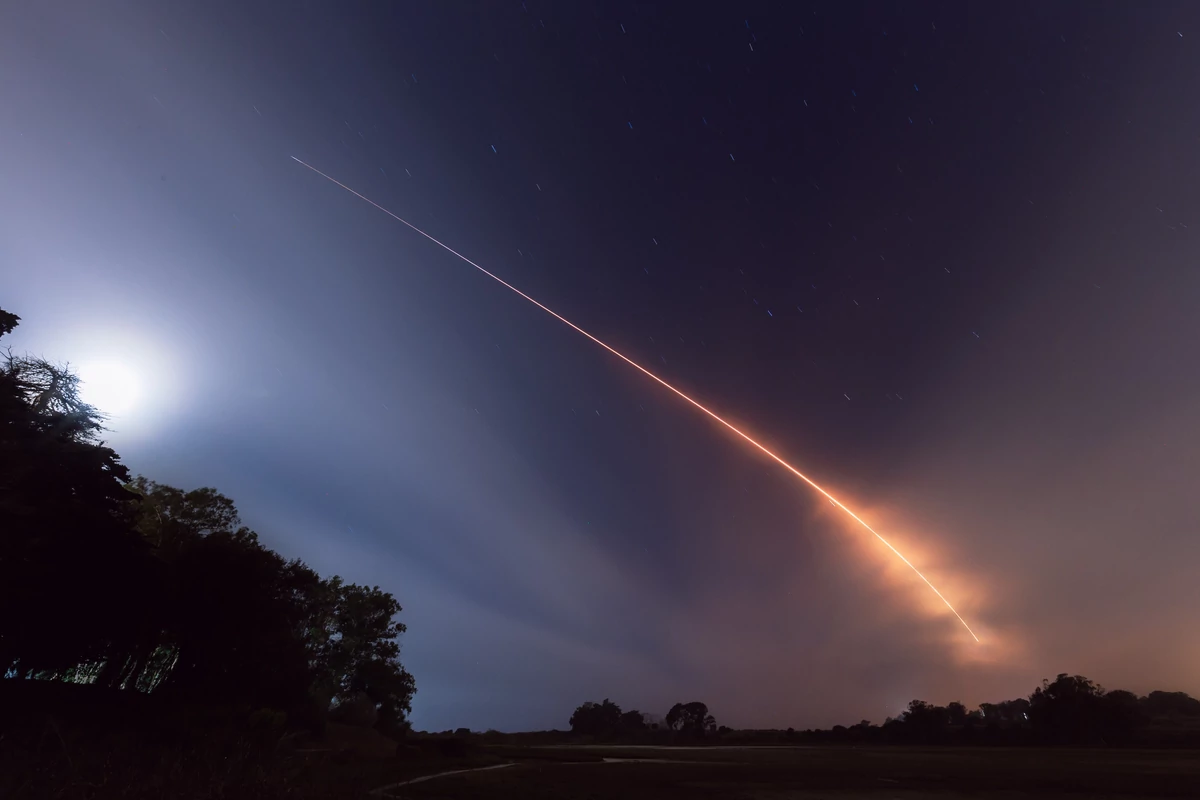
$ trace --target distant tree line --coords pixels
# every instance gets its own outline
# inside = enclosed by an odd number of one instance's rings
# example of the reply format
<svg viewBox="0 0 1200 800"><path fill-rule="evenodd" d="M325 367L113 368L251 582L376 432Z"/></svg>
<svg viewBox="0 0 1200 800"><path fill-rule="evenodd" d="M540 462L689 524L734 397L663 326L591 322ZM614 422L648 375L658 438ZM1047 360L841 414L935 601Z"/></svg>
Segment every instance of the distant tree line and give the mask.
<svg viewBox="0 0 1200 800"><path fill-rule="evenodd" d="M1182 692L1153 691L1142 698L1126 690L1107 690L1084 676L1061 673L1052 680L1047 679L1027 697L995 703L984 703L972 711L954 701L944 707L913 699L904 713L877 726L864 721L850 727L836 726L830 730L793 733L794 738L824 742L889 742L931 744L1050 744L1073 745L1200 744L1200 701Z"/></svg>
<svg viewBox="0 0 1200 800"><path fill-rule="evenodd" d="M391 593L321 576L298 560L288 559L262 545L255 533L242 525L232 500L210 488L185 491L130 474L115 452L100 440L104 416L80 399L78 378L62 365L9 352L0 357L0 675L7 681L37 680L90 684L101 690L149 693L185 703L275 709L304 714L351 702L370 705L382 731L402 730L416 685L399 661L400 607ZM20 318L0 309L0 338L14 330Z"/></svg>
<svg viewBox="0 0 1200 800"><path fill-rule="evenodd" d="M572 734L599 740L614 740L642 738L647 734L661 731L685 737L698 739L717 732L716 722L703 702L677 703L670 709L661 723L649 721L645 713L635 710L624 712L617 704L606 698L600 703L588 701L576 708L569 721Z"/></svg>
<svg viewBox="0 0 1200 800"><path fill-rule="evenodd" d="M1063 673L1039 686L1026 698L983 704L973 711L958 701L941 706L914 699L905 712L878 725L865 720L850 726L838 725L826 730L735 730L717 725L703 703L676 704L668 713L663 724L647 724L639 711L622 712L619 706L607 699L600 703L588 702L578 707L570 718L571 734L597 741L661 741L680 738L711 743L766 744L828 744L1083 745L1155 745L1200 746L1200 701L1182 692L1153 691L1142 698L1127 690L1106 690L1086 677Z"/></svg>

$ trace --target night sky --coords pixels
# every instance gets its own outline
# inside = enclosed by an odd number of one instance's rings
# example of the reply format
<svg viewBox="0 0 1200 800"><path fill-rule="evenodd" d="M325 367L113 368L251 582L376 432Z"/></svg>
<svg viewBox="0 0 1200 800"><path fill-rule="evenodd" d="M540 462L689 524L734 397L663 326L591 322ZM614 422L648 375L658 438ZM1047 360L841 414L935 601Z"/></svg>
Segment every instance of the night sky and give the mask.
<svg viewBox="0 0 1200 800"><path fill-rule="evenodd" d="M468 3L68 2L8 3L0 27L0 305L24 318L13 346L77 364L118 363L137 377L142 393L107 436L133 471L186 488L211 484L231 496L267 544L322 571L391 590L404 606L403 662L417 679L416 728L562 728L579 702L604 698L661 715L674 701L704 700L723 725L805 727L895 716L911 698L974 703L1017 697L1060 671L1080 672L1111 688L1200 691L1200 507L1194 495L1200 469L1200 8L1191 3L665 3L512 1ZM744 426L878 526L944 592L984 640L977 645L921 582L876 541L793 477L597 346L402 225L296 163L293 155L356 188Z"/></svg>

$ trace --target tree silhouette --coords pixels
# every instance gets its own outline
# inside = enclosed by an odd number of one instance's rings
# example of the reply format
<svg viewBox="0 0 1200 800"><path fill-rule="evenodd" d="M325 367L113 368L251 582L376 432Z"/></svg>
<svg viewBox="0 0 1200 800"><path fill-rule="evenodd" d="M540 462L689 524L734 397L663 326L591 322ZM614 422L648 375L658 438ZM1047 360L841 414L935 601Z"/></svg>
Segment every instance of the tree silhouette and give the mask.
<svg viewBox="0 0 1200 800"><path fill-rule="evenodd" d="M981 704L978 711L968 711L962 703L952 702L943 707L917 699L910 702L904 713L877 726L864 719L851 726L836 725L827 730L744 731L737 734L724 727L718 728L703 703L676 703L665 717L666 728L682 737L695 738L715 732L723 736L735 735L747 743L786 742L881 744L962 744L1025 745L1041 743L1120 745L1200 745L1194 720L1200 719L1200 701L1182 692L1155 691L1143 698L1124 690L1107 691L1085 677L1063 674L1044 682L1029 697ZM593 736L613 736L639 729L632 712L621 713L620 708L607 700L602 703L584 703L570 719L575 732L589 731ZM645 735L655 738L656 725Z"/></svg>
<svg viewBox="0 0 1200 800"><path fill-rule="evenodd" d="M415 687L414 678L400 665L398 637L405 631L405 626L394 619L402 609L394 597L378 588L347 584L336 576L308 589L304 625L304 637L318 694L343 701L357 695L365 695L378 705L381 727L389 729L398 728L410 710Z"/></svg>
<svg viewBox="0 0 1200 800"><path fill-rule="evenodd" d="M591 736L608 736L614 734L620 727L623 712L617 704L606 698L601 703L585 702L575 709L569 721L573 733Z"/></svg>
<svg viewBox="0 0 1200 800"><path fill-rule="evenodd" d="M37 358L6 355L0 364L0 540L0 674L57 676L83 661L101 658L111 641L122 638L137 617L138 584L144 571L145 549L132 527L134 496L122 486L128 475L116 454L97 440L102 418L78 397L78 382L68 371ZM0 332L9 333L17 324L15 315L0 311Z"/></svg>
<svg viewBox="0 0 1200 800"><path fill-rule="evenodd" d="M706 704L694 701L687 703L676 703L670 710L666 716L666 724L670 729L694 736L702 736L706 733L715 731L716 727L715 719L709 714Z"/></svg>
<svg viewBox="0 0 1200 800"><path fill-rule="evenodd" d="M162 613L163 640L154 649L174 651L178 663L163 687L191 698L217 695L265 705L296 705L311 695L321 704L364 696L376 705L381 728L398 729L410 709L416 683L400 664L398 638L406 629L395 618L402 608L386 591L346 583L336 576L325 581L300 561L288 561L260 544L255 533L242 526L234 502L211 487L186 492L139 477L132 485L143 497L137 528L154 546L154 553L170 575L170 599Z"/></svg>
<svg viewBox="0 0 1200 800"><path fill-rule="evenodd" d="M905 737L911 740L930 743L939 741L943 737L945 728L949 722L952 713L946 708L915 699L909 703L906 711L901 718L902 727Z"/></svg>
<svg viewBox="0 0 1200 800"><path fill-rule="evenodd" d="M642 732L648 729L644 716L640 711L632 710L623 712L619 705L606 698L600 703L588 701L576 708L571 717L569 723L574 734L598 738L618 738Z"/></svg>
<svg viewBox="0 0 1200 800"><path fill-rule="evenodd" d="M1106 692L1102 698L1101 717L1101 731L1106 742L1112 744L1125 743L1132 739L1136 731L1144 723L1144 713L1137 696L1131 692L1124 690L1114 690Z"/></svg>
<svg viewBox="0 0 1200 800"><path fill-rule="evenodd" d="M1044 680L1029 698L1029 718L1034 729L1051 741L1070 742L1084 741L1098 737L1103 721L1103 688L1083 676L1060 673L1054 681Z"/></svg>
<svg viewBox="0 0 1200 800"><path fill-rule="evenodd" d="M633 733L646 730L647 726L643 713L636 710L630 710L622 714L619 721L619 728L622 733Z"/></svg>
<svg viewBox="0 0 1200 800"><path fill-rule="evenodd" d="M262 545L254 532L241 525L234 502L210 487L185 492L141 477L132 481L116 454L99 440L104 418L78 396L79 381L67 367L9 352L0 359L0 676L51 679L96 684L97 689L153 691L182 702L291 709L364 698L375 707L382 730L401 731L416 685L399 660L400 606L388 592L334 579L325 580L299 561L286 559ZM13 331L20 318L0 309L0 336Z"/></svg>
<svg viewBox="0 0 1200 800"><path fill-rule="evenodd" d="M20 321L20 317L10 312L0 309L0 338L12 332L16 328Z"/></svg>
<svg viewBox="0 0 1200 800"><path fill-rule="evenodd" d="M1200 700L1194 698L1183 692L1153 691L1140 701L1146 714L1155 717L1177 718L1200 717Z"/></svg>

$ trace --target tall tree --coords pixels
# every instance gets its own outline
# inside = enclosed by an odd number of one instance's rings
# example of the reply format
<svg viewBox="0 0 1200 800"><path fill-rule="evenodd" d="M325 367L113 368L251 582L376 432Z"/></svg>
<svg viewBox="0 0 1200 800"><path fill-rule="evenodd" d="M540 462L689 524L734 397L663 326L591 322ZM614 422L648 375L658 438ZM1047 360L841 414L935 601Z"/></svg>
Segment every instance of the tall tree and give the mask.
<svg viewBox="0 0 1200 800"><path fill-rule="evenodd" d="M1104 714L1102 701L1105 693L1103 688L1086 677L1061 673L1052 681L1045 679L1029 698L1029 718L1034 729L1046 739L1062 742L1081 742L1100 738Z"/></svg>
<svg viewBox="0 0 1200 800"><path fill-rule="evenodd" d="M715 719L709 713L706 704L694 701L687 703L676 703L669 711L665 720L670 729L695 736L701 736L716 729Z"/></svg>
<svg viewBox="0 0 1200 800"><path fill-rule="evenodd" d="M614 734L619 728L623 712L619 705L606 698L601 703L585 702L574 711L569 721L573 733L590 736L608 736Z"/></svg>
<svg viewBox="0 0 1200 800"><path fill-rule="evenodd" d="M163 651L170 653L172 667L162 680L163 691L191 701L238 703L289 708L306 703L312 676L303 637L307 607L296 587L319 584L319 578L299 562L290 562L263 546L254 532L242 525L232 500L213 489L203 488L186 492L139 477L130 485L142 498L136 527L153 554L159 579L155 584L153 631L114 675L121 675L120 683L137 682Z"/></svg>
<svg viewBox="0 0 1200 800"><path fill-rule="evenodd" d="M231 499L210 488L183 491L139 477L132 485L144 498L137 527L172 576L172 591L162 625L171 648L178 652L179 664L164 686L170 691L252 697L277 704L310 696L320 704L367 696L377 707L381 728L400 729L410 709L416 683L399 661L399 638L406 628L396 618L402 608L392 595L378 588L346 583L337 576L325 581L300 561L288 561L262 546L254 533L243 526ZM224 689L224 679L237 685ZM226 630L236 624L238 633Z"/></svg>
<svg viewBox="0 0 1200 800"><path fill-rule="evenodd" d="M307 642L317 690L339 702L363 694L378 705L380 727L386 729L399 727L410 710L416 683L399 661L399 638L407 628L396 619L402 608L392 595L378 588L344 583L340 577L335 576L312 590L315 601L309 608L307 619Z"/></svg>
<svg viewBox="0 0 1200 800"><path fill-rule="evenodd" d="M928 703L920 700L912 700L902 718L904 736L913 741L936 742L942 738L946 726L950 718L950 713L947 708Z"/></svg>
<svg viewBox="0 0 1200 800"><path fill-rule="evenodd" d="M101 658L111 642L125 637L138 618L137 591L143 572L145 550L132 528L131 494L122 486L128 472L114 452L97 439L103 422L96 410L79 400L77 379L65 368L31 356L15 356L8 352L0 363L0 649L0 674L59 674L83 660ZM0 333L10 332L19 321L15 315L0 311Z"/></svg>

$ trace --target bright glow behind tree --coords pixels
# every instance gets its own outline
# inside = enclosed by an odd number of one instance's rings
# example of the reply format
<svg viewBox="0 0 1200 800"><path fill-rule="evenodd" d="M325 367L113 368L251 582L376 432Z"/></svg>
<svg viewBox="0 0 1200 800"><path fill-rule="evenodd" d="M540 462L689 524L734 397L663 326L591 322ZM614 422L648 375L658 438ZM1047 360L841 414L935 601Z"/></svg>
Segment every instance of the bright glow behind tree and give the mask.
<svg viewBox="0 0 1200 800"><path fill-rule="evenodd" d="M142 382L134 370L125 364L113 361L99 361L80 365L78 372L81 381L80 394L84 401L94 406L104 414L117 417L134 411L142 398L143 390Z"/></svg>

